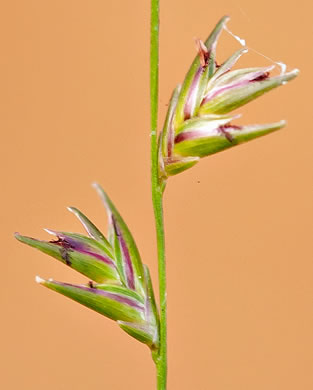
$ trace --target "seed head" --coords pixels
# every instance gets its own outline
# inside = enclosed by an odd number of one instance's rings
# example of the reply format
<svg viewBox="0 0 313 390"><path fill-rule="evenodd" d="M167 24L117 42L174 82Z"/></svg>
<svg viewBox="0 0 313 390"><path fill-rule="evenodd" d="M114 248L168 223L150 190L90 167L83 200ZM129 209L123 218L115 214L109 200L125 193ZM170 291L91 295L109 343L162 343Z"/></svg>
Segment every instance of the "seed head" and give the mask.
<svg viewBox="0 0 313 390"><path fill-rule="evenodd" d="M248 52L248 48L242 48L236 52L222 64L218 66L215 59L217 40L222 30L226 28L228 17L224 17L218 23L206 41L196 40L198 54L192 64L185 78L184 82L175 89L171 98L164 126L159 138L159 172L160 180L163 185L168 177L179 173L195 165L201 158L224 150L234 146L273 132L285 126L285 120L270 124L239 126L232 122L239 116L229 114L234 110L275 88L285 84L296 77L300 71L295 69L287 73L283 70L279 76L271 76L271 72L275 67L232 69L241 56Z"/></svg>

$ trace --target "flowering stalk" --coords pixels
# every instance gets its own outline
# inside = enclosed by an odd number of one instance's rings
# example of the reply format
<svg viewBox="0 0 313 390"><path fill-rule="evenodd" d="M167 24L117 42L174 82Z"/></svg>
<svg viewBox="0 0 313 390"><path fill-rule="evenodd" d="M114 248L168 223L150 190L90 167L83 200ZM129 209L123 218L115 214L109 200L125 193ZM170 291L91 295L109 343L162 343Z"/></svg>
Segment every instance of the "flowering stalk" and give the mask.
<svg viewBox="0 0 313 390"><path fill-rule="evenodd" d="M150 138L151 146L151 186L153 206L154 210L157 239L158 266L159 274L160 320L160 346L159 353L156 359L157 379L157 390L165 390L167 381L167 310L166 287L166 274L165 251L165 239L163 213L162 183L159 179L158 144L157 137L158 101L159 51L159 0L151 0L151 20L150 43L150 86L151 126Z"/></svg>
<svg viewBox="0 0 313 390"><path fill-rule="evenodd" d="M107 210L109 228L107 237L80 211L72 206L69 210L80 220L88 235L47 229L48 233L53 235L54 239L45 241L17 234L16 238L21 242L37 249L55 258L67 266L81 273L90 280L86 283L77 285L36 277L37 283L66 296L114 321L127 333L150 348L157 372L157 390L166 390L167 382L167 313L166 290L165 240L163 214L163 194L168 178L190 168L205 157L278 130L285 125L284 121L269 124L241 126L232 123L239 116L229 114L235 109L249 102L274 88L285 84L297 76L297 69L287 73L283 72L277 76L270 76L273 67L259 68L232 69L241 56L247 52L246 48L237 51L223 63L218 66L215 56L217 41L229 18L224 16L217 24L205 42L197 41L198 52L182 84L174 89L163 128L158 137L157 132L158 100L159 24L159 0L151 0L150 84L151 110L151 187L156 229L159 277L159 310L156 304L150 274L147 266L143 264L134 239L129 229L111 200L99 185L94 184Z"/></svg>

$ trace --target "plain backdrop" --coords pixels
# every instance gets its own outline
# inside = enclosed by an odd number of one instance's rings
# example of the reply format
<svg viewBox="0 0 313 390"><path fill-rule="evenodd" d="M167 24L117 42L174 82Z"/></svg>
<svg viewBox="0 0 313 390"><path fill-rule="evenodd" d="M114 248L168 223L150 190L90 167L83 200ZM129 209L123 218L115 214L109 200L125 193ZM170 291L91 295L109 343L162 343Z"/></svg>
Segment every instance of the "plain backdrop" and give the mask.
<svg viewBox="0 0 313 390"><path fill-rule="evenodd" d="M35 283L34 275L82 284L86 279L48 256L20 244L12 238L14 231L44 239L48 237L42 228L84 232L66 206L76 206L86 213L101 229L106 230L105 211L90 184L97 180L108 191L133 232L145 263L149 265L156 286L157 277L155 236L149 182L149 1L69 0L1 0L0 9L1 251L0 389L11 390L155 389L155 373L148 349L125 334L111 321ZM160 71L160 128L164 119L171 91L183 78L195 54L194 37L205 39L221 15L230 14L229 29L247 40L247 45L275 60L301 69L297 80L243 107L241 123L263 123L287 119L289 125L282 131L203 160L194 168L170 180L165 195L165 212L167 248L169 332L169 390L313 390L313 331L312 180L312 6L310 1L228 0L215 2L205 1L161 0ZM222 33L216 57L220 63L240 46L228 33ZM239 63L244 66L270 65L270 60L251 52Z"/></svg>

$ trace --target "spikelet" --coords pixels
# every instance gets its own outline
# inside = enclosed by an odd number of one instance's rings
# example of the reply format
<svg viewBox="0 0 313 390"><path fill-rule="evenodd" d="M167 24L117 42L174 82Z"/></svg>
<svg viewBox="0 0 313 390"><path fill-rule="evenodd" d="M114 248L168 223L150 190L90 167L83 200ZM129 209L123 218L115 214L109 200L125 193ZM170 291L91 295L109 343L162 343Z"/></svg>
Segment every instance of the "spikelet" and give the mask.
<svg viewBox="0 0 313 390"><path fill-rule="evenodd" d="M216 26L206 41L197 41L198 54L194 60L185 78L184 82L175 89L171 98L164 126L159 138L159 177L163 186L169 176L175 175L195 165L201 158L224 150L234 146L273 132L285 126L285 120L275 123L259 125L237 126L231 122L239 116L228 114L233 110L245 104L278 86L285 84L297 76L298 69L270 78L270 72L275 66L263 68L248 68L231 70L233 66L242 55L248 51L245 47L236 52L220 66L216 65L215 57L217 41L229 18L224 16Z"/></svg>

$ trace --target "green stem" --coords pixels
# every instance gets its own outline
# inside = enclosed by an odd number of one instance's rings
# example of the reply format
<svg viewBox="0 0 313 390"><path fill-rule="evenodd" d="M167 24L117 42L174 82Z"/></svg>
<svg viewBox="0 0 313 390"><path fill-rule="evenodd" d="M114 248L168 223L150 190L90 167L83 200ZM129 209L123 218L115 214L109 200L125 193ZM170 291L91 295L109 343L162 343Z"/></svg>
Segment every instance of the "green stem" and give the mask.
<svg viewBox="0 0 313 390"><path fill-rule="evenodd" d="M166 292L166 275L165 252L165 243L163 213L163 192L159 181L158 168L158 155L157 132L158 106L159 48L159 0L151 0L151 30L150 53L150 91L151 113L151 131L150 135L151 145L151 180L152 198L154 211L157 240L158 261L159 275L160 314L160 348L159 353L156 359L157 377L157 390L166 390L167 372L167 315Z"/></svg>

